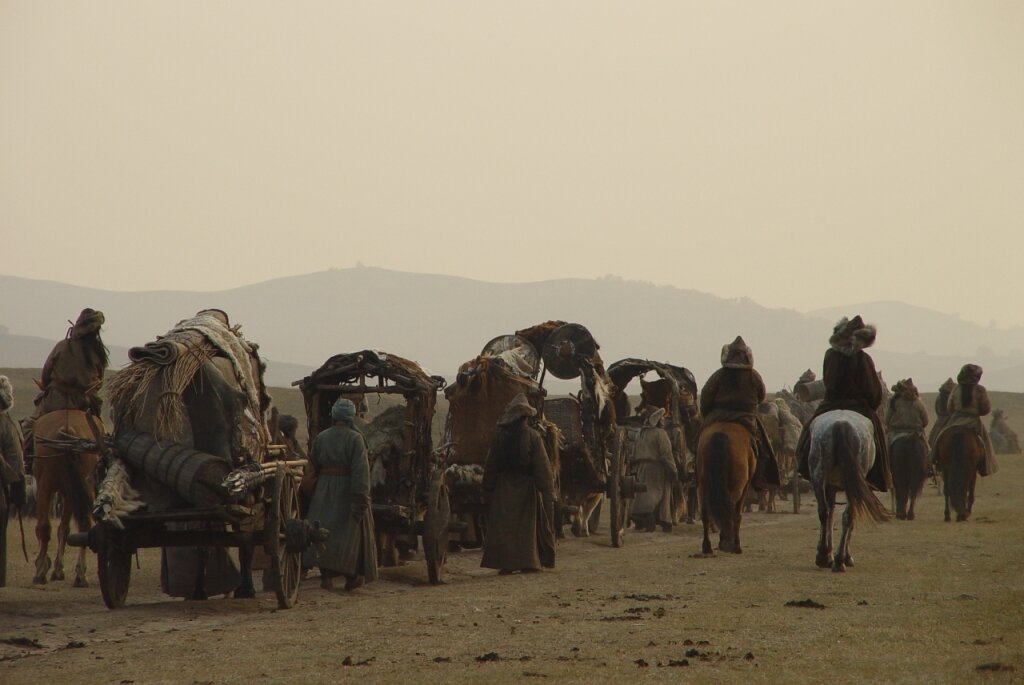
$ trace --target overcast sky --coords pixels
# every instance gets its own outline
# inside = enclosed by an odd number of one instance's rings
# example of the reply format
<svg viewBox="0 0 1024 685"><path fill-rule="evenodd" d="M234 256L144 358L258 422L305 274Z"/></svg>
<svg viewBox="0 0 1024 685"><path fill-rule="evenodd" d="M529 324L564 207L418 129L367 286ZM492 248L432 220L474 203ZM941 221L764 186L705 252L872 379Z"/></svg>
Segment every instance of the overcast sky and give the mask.
<svg viewBox="0 0 1024 685"><path fill-rule="evenodd" d="M0 2L0 273L120 290L221 288L355 263L508 282L613 274L803 310L877 299L903 300L985 323L1024 325L1019 296L1024 258L1024 2L833 2L328 2Z"/></svg>

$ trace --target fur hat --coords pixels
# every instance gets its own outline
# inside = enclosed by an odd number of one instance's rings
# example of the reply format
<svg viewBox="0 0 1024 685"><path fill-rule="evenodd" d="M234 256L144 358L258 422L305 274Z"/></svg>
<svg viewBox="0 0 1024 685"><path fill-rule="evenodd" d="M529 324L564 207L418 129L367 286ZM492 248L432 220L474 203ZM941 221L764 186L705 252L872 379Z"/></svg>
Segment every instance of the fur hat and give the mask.
<svg viewBox="0 0 1024 685"><path fill-rule="evenodd" d="M722 347L721 356L721 363L723 368L747 369L753 369L753 354L751 349L744 341L741 336L737 336L735 340L731 343Z"/></svg>
<svg viewBox="0 0 1024 685"><path fill-rule="evenodd" d="M12 384L7 376L0 376L0 412L10 410L14 404L14 394Z"/></svg>
<svg viewBox="0 0 1024 685"><path fill-rule="evenodd" d="M499 420L498 425L503 426L511 425L523 417L533 417L537 415L537 411L529 403L524 393L519 393L510 401Z"/></svg>
<svg viewBox="0 0 1024 685"><path fill-rule="evenodd" d="M948 393L952 391L956 386L955 381L950 377L940 386L939 391Z"/></svg>
<svg viewBox="0 0 1024 685"><path fill-rule="evenodd" d="M331 406L331 418L335 421L352 421L356 413L354 403L345 398L341 397Z"/></svg>
<svg viewBox="0 0 1024 685"><path fill-rule="evenodd" d="M912 380L912 377L898 381L892 388L893 392L896 396L902 397L915 398L919 397L919 392Z"/></svg>
<svg viewBox="0 0 1024 685"><path fill-rule="evenodd" d="M799 377L798 382L801 383L813 383L816 379L816 373L812 369L808 369Z"/></svg>
<svg viewBox="0 0 1024 685"><path fill-rule="evenodd" d="M105 321L105 317L101 311L88 308L81 311L76 321L69 330L68 337L79 338L89 334L98 332Z"/></svg>
<svg viewBox="0 0 1024 685"><path fill-rule="evenodd" d="M877 331L875 326L865 324L861 316L857 315L852 320L844 317L837 323L829 340L831 347L845 355L849 356L859 351L872 346L876 339Z"/></svg>
<svg viewBox="0 0 1024 685"><path fill-rule="evenodd" d="M957 383L964 385L973 385L979 383L982 376L983 370L980 366L973 364L966 364L961 369L957 377Z"/></svg>

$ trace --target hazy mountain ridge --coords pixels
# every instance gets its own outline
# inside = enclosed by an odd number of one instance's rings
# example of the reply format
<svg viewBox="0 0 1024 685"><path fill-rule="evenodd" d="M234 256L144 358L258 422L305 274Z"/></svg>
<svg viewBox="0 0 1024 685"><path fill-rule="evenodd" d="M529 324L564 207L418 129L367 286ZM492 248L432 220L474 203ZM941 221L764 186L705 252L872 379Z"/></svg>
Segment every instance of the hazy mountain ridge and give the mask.
<svg viewBox="0 0 1024 685"><path fill-rule="evenodd" d="M273 385L286 385L335 353L374 347L418 360L429 372L451 377L461 363L476 355L489 338L549 319L562 319L586 324L601 344L606 363L629 355L665 360L691 367L701 383L719 364L719 348L740 333L754 349L756 365L771 389L790 385L805 368L818 369L837 312L857 312L880 326L879 342L872 354L890 382L911 374L922 389L939 383L969 360L986 366L986 383L993 389L1018 390L1024 383L1024 345L1017 337L1024 329L1000 331L963 322L956 317L897 303L875 303L802 314L793 310L765 308L748 299L724 299L701 292L613 278L556 280L530 283L489 283L462 278L357 267L275 279L218 292L113 292L0 275L0 321L17 337L34 336L48 342L63 337L68 319L87 306L101 309L108 315L104 338L113 350L145 343L202 307L224 308L247 337L260 343L262 356L291 363L269 362ZM910 326L899 322L898 307L918 312ZM0 366L27 365L8 361L7 343L0 337Z"/></svg>

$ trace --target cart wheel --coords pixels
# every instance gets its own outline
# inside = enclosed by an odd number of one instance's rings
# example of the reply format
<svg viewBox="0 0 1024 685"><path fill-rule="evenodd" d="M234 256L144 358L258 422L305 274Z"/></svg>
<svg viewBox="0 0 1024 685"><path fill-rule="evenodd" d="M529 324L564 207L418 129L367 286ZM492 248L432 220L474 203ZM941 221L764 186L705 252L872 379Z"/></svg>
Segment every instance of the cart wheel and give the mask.
<svg viewBox="0 0 1024 685"><path fill-rule="evenodd" d="M289 521L300 519L300 510L299 493L293 477L286 472L284 465L279 465L275 473L273 497L267 517L265 547L271 559L271 569L279 608L285 609L290 608L296 603L301 576L301 551L289 551L286 544L286 527Z"/></svg>
<svg viewBox="0 0 1024 685"><path fill-rule="evenodd" d="M607 497L610 503L609 522L612 545L617 548L622 547L624 543L625 527L627 516L627 507L622 495L623 457L621 446L622 442L616 439L615 447L612 451L609 472Z"/></svg>
<svg viewBox="0 0 1024 685"><path fill-rule="evenodd" d="M429 580L431 584L442 584L442 575L448 549L449 537L450 503L447 486L444 482L442 469L435 469L430 479L428 495L428 507L424 518L423 539L424 554L426 559Z"/></svg>
<svg viewBox="0 0 1024 685"><path fill-rule="evenodd" d="M116 532L110 529L108 524L100 524L98 531L101 536L97 557L99 584L105 605L110 609L116 609L124 606L130 582L131 572L131 551L125 547L121 538Z"/></svg>

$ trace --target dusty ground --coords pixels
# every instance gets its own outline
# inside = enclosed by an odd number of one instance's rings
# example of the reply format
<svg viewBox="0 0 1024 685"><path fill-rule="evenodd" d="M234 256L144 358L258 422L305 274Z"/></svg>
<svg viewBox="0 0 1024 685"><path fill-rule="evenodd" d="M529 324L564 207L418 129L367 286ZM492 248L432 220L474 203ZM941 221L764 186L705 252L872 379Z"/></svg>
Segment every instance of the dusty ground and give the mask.
<svg viewBox="0 0 1024 685"><path fill-rule="evenodd" d="M535 576L498 577L479 568L479 552L464 552L451 559L447 586L430 587L421 563L384 571L382 581L351 594L324 592L313 578L304 583L296 609L278 612L272 594L253 601L173 602L158 593L156 556L151 549L142 554L125 610L105 610L97 586L75 590L67 582L34 588L13 534L9 543L13 569L9 588L0 589L0 640L27 638L39 646L0 645L0 679L4 684L54 682L127 683L428 682L604 682L634 677L663 682L686 676L702 682L1008 682L1024 678L1024 586L1020 571L1024 557L1024 457L1003 457L1001 472L980 482L974 518L965 524L942 523L941 498L928 486L916 521L861 526L855 539L856 567L841 575L817 569L813 563L817 525L810 500L799 514L749 514L743 527L744 555L699 559L698 527L682 525L674 534L629 534L626 549L610 549L605 528L593 539L568 539L559 545L558 569ZM826 608L787 608L786 602L809 598ZM977 671L993 662L1015 671Z"/></svg>

